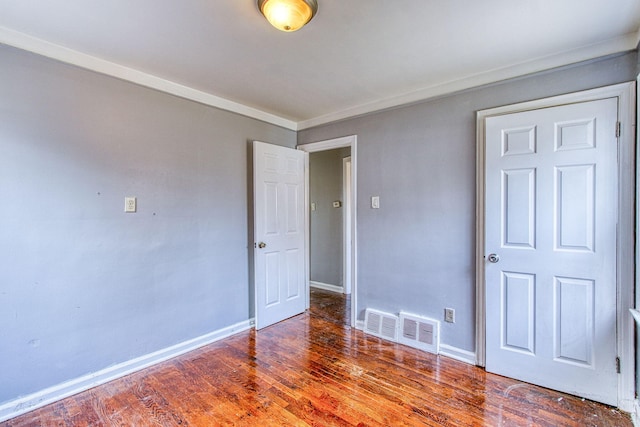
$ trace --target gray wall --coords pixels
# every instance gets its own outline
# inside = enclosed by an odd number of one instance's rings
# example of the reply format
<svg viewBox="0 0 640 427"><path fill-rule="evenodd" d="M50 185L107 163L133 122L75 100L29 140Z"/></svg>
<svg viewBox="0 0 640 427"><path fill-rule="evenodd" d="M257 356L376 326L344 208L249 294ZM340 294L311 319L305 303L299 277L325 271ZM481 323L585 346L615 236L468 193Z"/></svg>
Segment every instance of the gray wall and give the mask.
<svg viewBox="0 0 640 427"><path fill-rule="evenodd" d="M0 403L249 319L253 307L248 277L249 204L248 187L249 141L254 139L295 147L295 132L229 113L0 45L0 248ZM138 214L123 214L125 195L138 197Z"/></svg>
<svg viewBox="0 0 640 427"><path fill-rule="evenodd" d="M335 200L343 202L343 158L350 156L350 148L339 149L310 153L309 168L309 181L310 203L316 203L316 211L310 211L310 280L343 287L343 222L344 206L335 209L332 204Z"/></svg>
<svg viewBox="0 0 640 427"><path fill-rule="evenodd" d="M469 351L475 351L475 257L476 111L493 107L634 80L638 55L634 52L512 80L443 97L429 101L304 130L298 133L298 143L303 144L353 134L357 135L358 193L358 317L363 320L363 310L368 307L394 312L403 310L442 319L445 306L456 309L456 324L442 323L441 342ZM380 196L380 210L369 209L369 198L374 195Z"/></svg>

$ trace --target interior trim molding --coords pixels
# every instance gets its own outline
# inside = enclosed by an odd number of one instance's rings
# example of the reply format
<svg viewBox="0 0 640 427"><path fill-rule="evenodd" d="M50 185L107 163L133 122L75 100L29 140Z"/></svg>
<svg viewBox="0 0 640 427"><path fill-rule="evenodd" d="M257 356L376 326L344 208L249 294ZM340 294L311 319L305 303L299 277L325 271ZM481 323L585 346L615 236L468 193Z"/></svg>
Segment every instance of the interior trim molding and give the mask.
<svg viewBox="0 0 640 427"><path fill-rule="evenodd" d="M311 287L342 294L343 292L344 294L344 288L341 286L314 281L309 281L310 288Z"/></svg>
<svg viewBox="0 0 640 427"><path fill-rule="evenodd" d="M420 102L461 91L556 68L636 49L640 38L640 32L634 32L623 36L577 49L561 52L553 55L541 57L476 74L467 76L440 84L419 89L402 95L380 99L366 104L357 105L351 108L306 120L297 122L298 131L329 123L401 106Z"/></svg>
<svg viewBox="0 0 640 427"><path fill-rule="evenodd" d="M204 346L252 328L254 324L254 319L249 319L178 344L106 368L42 390L7 402L0 406L0 423L7 420L68 397L157 364Z"/></svg>
<svg viewBox="0 0 640 427"><path fill-rule="evenodd" d="M358 105L339 111L301 121L292 120L248 106L135 69L71 49L51 42L0 26L0 43L27 51L69 64L167 93L203 104L259 120L291 130L298 131L333 122L427 100L464 90L592 59L636 49L640 38L640 31L579 48L510 65L463 77L440 84L418 89L401 95L388 97L368 103Z"/></svg>
<svg viewBox="0 0 640 427"><path fill-rule="evenodd" d="M357 320L358 300L357 296L358 274L358 246L357 223L358 212L357 211L357 194L358 190L357 181L357 167L358 163L357 148L357 135L350 135L341 137L298 145L297 149L306 152L305 161L305 202L306 206L310 206L309 193L309 153L322 151L346 147L350 147L351 151L352 174L351 177L351 239L352 243L351 248L351 310L350 317L351 325L357 325ZM307 239L305 250L306 252L306 283L310 283L310 250L309 239ZM309 209L306 209L305 216L305 226L307 231L307 235L310 236L310 214Z"/></svg>
<svg viewBox="0 0 640 427"><path fill-rule="evenodd" d="M465 350L446 344L440 343L439 348L439 355L446 357L465 363L472 365L476 365L476 360L477 358L476 353ZM357 330L364 331L365 324L363 320L356 320L355 327Z"/></svg>
<svg viewBox="0 0 640 427"><path fill-rule="evenodd" d="M439 354L443 356L447 357L472 365L476 365L476 353L445 344L440 344Z"/></svg>
<svg viewBox="0 0 640 427"><path fill-rule="evenodd" d="M62 62L112 77L120 79L206 105L266 122L292 130L297 132L297 123L291 120L202 91L135 69L55 44L41 39L0 26L0 43L24 50Z"/></svg>

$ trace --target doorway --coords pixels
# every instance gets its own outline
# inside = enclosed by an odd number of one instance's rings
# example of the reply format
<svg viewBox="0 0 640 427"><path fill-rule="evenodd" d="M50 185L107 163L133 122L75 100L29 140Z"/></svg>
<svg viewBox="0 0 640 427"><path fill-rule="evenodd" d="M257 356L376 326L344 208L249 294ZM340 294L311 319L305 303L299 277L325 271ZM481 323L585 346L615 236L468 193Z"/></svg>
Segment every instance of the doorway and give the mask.
<svg viewBox="0 0 640 427"><path fill-rule="evenodd" d="M350 325L350 313L346 313L350 303L350 262L349 251L350 196L351 190L350 179L344 179L350 173L350 146L309 153L309 197L310 201L309 212L310 223L309 236L310 248L309 259L310 275L309 288L310 312L336 322L341 319L343 324Z"/></svg>
<svg viewBox="0 0 640 427"><path fill-rule="evenodd" d="M306 223L310 238L306 249L307 263L307 279L310 291L315 290L322 292L329 291L339 293L346 298L350 298L350 312L346 318L349 324L354 325L357 311L356 295L356 211L355 207L356 191L356 135L297 146L298 149L308 153L306 181L307 212Z"/></svg>

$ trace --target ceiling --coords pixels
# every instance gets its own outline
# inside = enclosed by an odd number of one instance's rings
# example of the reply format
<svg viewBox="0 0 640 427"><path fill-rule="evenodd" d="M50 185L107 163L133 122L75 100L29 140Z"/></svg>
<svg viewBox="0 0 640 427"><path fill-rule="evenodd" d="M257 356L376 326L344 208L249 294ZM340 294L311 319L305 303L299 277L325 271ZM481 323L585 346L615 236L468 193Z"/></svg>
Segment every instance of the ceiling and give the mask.
<svg viewBox="0 0 640 427"><path fill-rule="evenodd" d="M317 16L302 30L288 34L272 28L258 11L255 0L1 0L0 5L0 42L260 119L296 130L512 77L636 48L640 29L640 0L320 0Z"/></svg>

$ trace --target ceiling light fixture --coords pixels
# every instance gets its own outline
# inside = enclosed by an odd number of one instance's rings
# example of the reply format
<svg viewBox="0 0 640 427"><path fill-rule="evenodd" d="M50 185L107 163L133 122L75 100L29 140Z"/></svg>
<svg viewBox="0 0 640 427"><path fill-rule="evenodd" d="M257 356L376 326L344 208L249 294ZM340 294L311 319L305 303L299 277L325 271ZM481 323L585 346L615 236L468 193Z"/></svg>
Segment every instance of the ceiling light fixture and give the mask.
<svg viewBox="0 0 640 427"><path fill-rule="evenodd" d="M289 32L295 31L301 28L305 25L313 18L317 11L317 0L258 0L257 3L261 12L270 23L276 28L282 31Z"/></svg>

